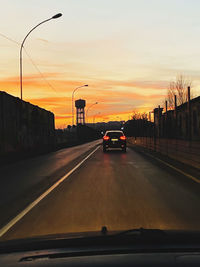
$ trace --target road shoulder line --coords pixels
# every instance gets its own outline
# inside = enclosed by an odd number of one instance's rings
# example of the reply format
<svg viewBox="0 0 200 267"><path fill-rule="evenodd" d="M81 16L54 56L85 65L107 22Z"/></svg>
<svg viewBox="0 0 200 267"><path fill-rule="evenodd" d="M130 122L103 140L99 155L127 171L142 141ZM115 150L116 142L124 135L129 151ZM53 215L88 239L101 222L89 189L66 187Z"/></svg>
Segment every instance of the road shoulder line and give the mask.
<svg viewBox="0 0 200 267"><path fill-rule="evenodd" d="M4 226L0 229L0 237L1 237L12 227L21 219L32 209L43 199L59 185L68 177L77 169L89 158L98 150L100 146L98 146L88 155L71 170L66 174L62 177L54 184L37 198L31 203L22 211L10 221Z"/></svg>
<svg viewBox="0 0 200 267"><path fill-rule="evenodd" d="M185 172L180 169L175 167L169 163L165 162L167 161L162 160L157 157L156 157L145 151L140 152L156 160L169 167L182 174L195 182L200 184L200 179L197 178ZM132 147L131 147L131 148L135 149Z"/></svg>

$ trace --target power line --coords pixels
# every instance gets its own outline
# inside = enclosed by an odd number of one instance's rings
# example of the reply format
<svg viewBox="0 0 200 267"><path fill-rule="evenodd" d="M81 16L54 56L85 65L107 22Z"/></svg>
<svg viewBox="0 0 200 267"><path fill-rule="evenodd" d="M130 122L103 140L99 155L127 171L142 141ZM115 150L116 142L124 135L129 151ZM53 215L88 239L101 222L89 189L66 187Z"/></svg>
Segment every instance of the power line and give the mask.
<svg viewBox="0 0 200 267"><path fill-rule="evenodd" d="M40 70L29 54L27 52L24 46L23 47L23 48L28 58L37 71L38 71L42 78L49 86L54 92L58 93L58 91L48 82L46 78ZM20 46L21 44L18 42L3 34L1 32L0 35L1 36L6 39Z"/></svg>
<svg viewBox="0 0 200 267"><path fill-rule="evenodd" d="M25 52L28 57L30 61L38 72L39 72L42 78L49 86L54 92L58 93L58 91L51 85L43 74L39 69L38 67L30 56L27 52L25 48L23 47Z"/></svg>
<svg viewBox="0 0 200 267"><path fill-rule="evenodd" d="M0 32L0 36L1 36L10 41L15 43L16 44L20 45L20 43L12 39L1 33Z"/></svg>

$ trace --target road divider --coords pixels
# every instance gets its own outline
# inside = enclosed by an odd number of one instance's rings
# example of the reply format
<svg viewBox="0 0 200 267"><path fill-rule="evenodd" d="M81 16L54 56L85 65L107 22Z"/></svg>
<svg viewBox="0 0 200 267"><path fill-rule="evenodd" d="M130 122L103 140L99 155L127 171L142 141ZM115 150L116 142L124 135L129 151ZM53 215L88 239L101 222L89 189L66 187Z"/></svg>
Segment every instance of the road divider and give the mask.
<svg viewBox="0 0 200 267"><path fill-rule="evenodd" d="M31 203L22 211L10 221L4 226L0 229L0 237L1 237L10 229L21 219L32 209L42 200L51 192L57 187L67 178L76 170L88 159L98 150L100 146L98 146L88 155L72 169L66 174L62 177L54 184L37 198Z"/></svg>

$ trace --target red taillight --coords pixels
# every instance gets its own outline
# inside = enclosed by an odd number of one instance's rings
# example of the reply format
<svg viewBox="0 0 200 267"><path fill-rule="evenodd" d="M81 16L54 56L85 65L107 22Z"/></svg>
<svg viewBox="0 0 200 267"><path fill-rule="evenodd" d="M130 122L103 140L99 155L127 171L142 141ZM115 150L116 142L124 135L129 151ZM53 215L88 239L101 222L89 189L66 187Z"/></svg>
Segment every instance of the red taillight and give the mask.
<svg viewBox="0 0 200 267"><path fill-rule="evenodd" d="M108 136L104 136L103 139L104 140L106 141L110 139L110 137Z"/></svg>
<svg viewBox="0 0 200 267"><path fill-rule="evenodd" d="M120 136L121 141L122 140L126 140L126 136Z"/></svg>

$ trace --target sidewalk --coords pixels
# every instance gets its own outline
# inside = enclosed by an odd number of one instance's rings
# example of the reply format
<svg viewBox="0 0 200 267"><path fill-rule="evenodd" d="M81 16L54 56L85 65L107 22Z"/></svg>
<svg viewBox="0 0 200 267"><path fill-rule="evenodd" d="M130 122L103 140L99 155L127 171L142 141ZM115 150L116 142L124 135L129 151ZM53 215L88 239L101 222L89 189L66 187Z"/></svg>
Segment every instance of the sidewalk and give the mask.
<svg viewBox="0 0 200 267"><path fill-rule="evenodd" d="M128 137L128 142L132 145L144 147L151 151L156 152L160 153L159 154L167 156L169 158L200 170L200 142L175 139L171 139L159 138L155 139L151 137L137 137L136 139L133 137Z"/></svg>
<svg viewBox="0 0 200 267"><path fill-rule="evenodd" d="M188 159L188 163L187 165L185 162L187 159L184 158L184 163L182 160L183 158L176 158L176 159L160 152L156 151L155 151L144 145L141 145L140 141L139 143L137 138L136 142L135 143L135 138L128 138L127 143L128 141L128 146L136 150L140 153L142 153L146 156L149 157L156 158L159 160L163 161L184 172L195 177L200 180L200 165L192 166L194 165L189 164L190 163L190 159Z"/></svg>

